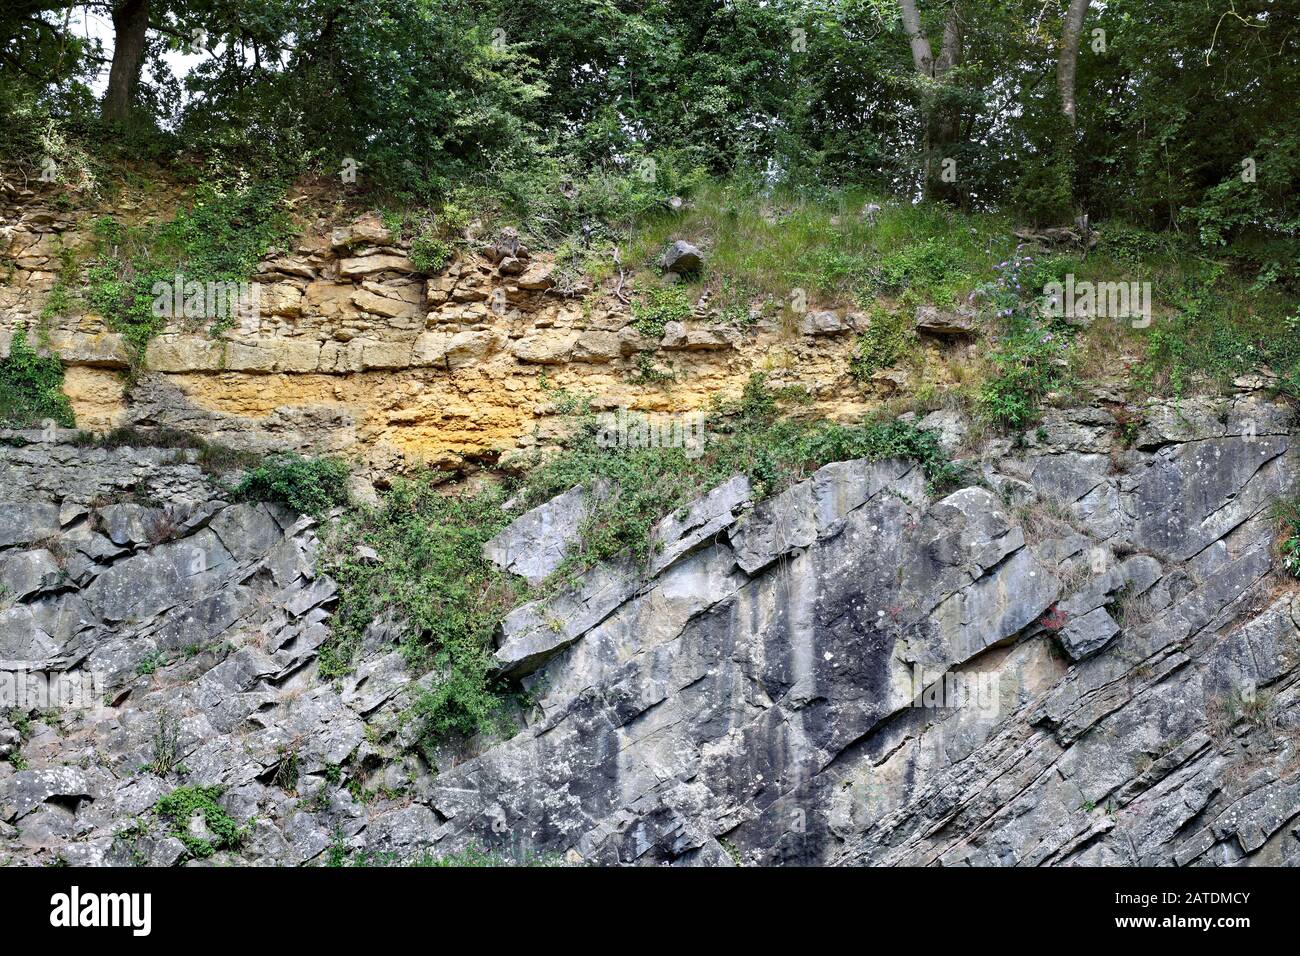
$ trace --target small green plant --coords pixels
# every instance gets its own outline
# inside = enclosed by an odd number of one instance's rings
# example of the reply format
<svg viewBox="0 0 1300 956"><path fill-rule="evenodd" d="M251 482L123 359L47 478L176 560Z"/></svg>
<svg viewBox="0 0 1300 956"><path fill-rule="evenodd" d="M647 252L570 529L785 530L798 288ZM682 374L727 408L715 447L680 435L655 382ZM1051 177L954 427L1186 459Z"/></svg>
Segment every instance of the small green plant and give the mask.
<svg viewBox="0 0 1300 956"><path fill-rule="evenodd" d="M677 376L671 371L665 371L655 365L651 353L647 352L638 352L635 361L636 370L630 377L630 381L634 384L652 386L665 387L675 382Z"/></svg>
<svg viewBox="0 0 1300 956"><path fill-rule="evenodd" d="M432 235L420 234L411 241L410 258L418 270L428 273L436 273L442 271L455 255L455 248L450 242Z"/></svg>
<svg viewBox="0 0 1300 956"><path fill-rule="evenodd" d="M292 452L270 455L265 463L248 470L231 492L237 500L274 502L284 504L297 513L318 516L348 501L348 467L344 461L328 457L305 458Z"/></svg>
<svg viewBox="0 0 1300 956"><path fill-rule="evenodd" d="M30 738L32 731L32 723L30 715L27 711L19 708L11 708L7 714L7 719L23 740Z"/></svg>
<svg viewBox="0 0 1300 956"><path fill-rule="evenodd" d="M116 831L113 836L113 846L114 850L126 856L132 866L141 867L148 865L148 857L141 842L151 833L151 822L149 818L137 817L127 825Z"/></svg>
<svg viewBox="0 0 1300 956"><path fill-rule="evenodd" d="M893 366L905 355L914 335L902 312L891 312L878 307L872 307L869 328L858 337L855 353L850 361L850 373L857 382L867 382L878 370Z"/></svg>
<svg viewBox="0 0 1300 956"><path fill-rule="evenodd" d="M178 768L181 754L180 737L181 724L179 718L168 708L164 708L158 712L151 740L152 748L152 759L146 769L159 776L166 776Z"/></svg>
<svg viewBox="0 0 1300 956"><path fill-rule="evenodd" d="M429 212L382 210L379 216L395 241L403 241L409 244L411 261L419 271L431 274L439 272L454 258L461 241L458 237L468 224L464 212L451 203L447 203L436 217Z"/></svg>
<svg viewBox="0 0 1300 956"><path fill-rule="evenodd" d="M1300 578L1300 498L1277 503L1275 512L1279 520L1282 537L1278 547L1283 566L1293 577Z"/></svg>
<svg viewBox="0 0 1300 956"><path fill-rule="evenodd" d="M655 340L662 339L667 323L684 321L691 316L691 304L685 284L676 284L649 288L642 291L632 304L633 326L644 335Z"/></svg>
<svg viewBox="0 0 1300 956"><path fill-rule="evenodd" d="M272 783L287 793L296 793L300 774L299 761L299 749L298 742L281 748L279 753L280 759L273 774Z"/></svg>
<svg viewBox="0 0 1300 956"><path fill-rule="evenodd" d="M242 843L245 835L241 827L218 802L224 790L219 786L180 787L158 800L154 808L156 816L168 825L171 835L180 840L192 856L200 859L210 857L218 850L236 848ZM190 829L190 821L196 815L201 815L210 838L193 836Z"/></svg>
<svg viewBox="0 0 1300 956"><path fill-rule="evenodd" d="M63 365L56 356L43 356L28 344L26 332L20 330L12 336L8 357L0 361L0 427L25 428L48 421L64 427L72 427L75 422L70 402L61 390L64 376Z"/></svg>
<svg viewBox="0 0 1300 956"><path fill-rule="evenodd" d="M155 650L146 655L137 665L136 672L138 676L150 676L166 663L165 655L161 651Z"/></svg>
<svg viewBox="0 0 1300 956"><path fill-rule="evenodd" d="M50 289L39 316L38 333L38 341L44 347L49 345L49 330L55 321L68 315L74 306L70 283L75 282L78 265L73 248L64 245L59 252L59 270L54 284Z"/></svg>
<svg viewBox="0 0 1300 956"><path fill-rule="evenodd" d="M736 867L744 867L744 861L740 851L733 842L724 837L719 839L719 844L726 853Z"/></svg>
<svg viewBox="0 0 1300 956"><path fill-rule="evenodd" d="M986 420L1001 427L1013 429L1022 428L1032 423L1044 396L1068 383L1071 337L1067 330L1022 318L1012 318L1006 335L999 341L990 358L995 372L982 384L977 397L977 407Z"/></svg>

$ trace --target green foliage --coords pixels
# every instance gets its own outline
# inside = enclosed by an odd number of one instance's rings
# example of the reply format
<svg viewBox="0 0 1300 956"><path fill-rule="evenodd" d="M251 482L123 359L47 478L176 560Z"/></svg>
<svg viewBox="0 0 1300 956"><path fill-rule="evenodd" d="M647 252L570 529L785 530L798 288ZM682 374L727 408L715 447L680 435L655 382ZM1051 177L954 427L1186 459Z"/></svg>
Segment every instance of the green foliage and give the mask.
<svg viewBox="0 0 1300 956"><path fill-rule="evenodd" d="M1275 511L1281 530L1281 538L1279 550L1283 566L1293 577L1300 578L1300 499L1291 499L1278 502Z"/></svg>
<svg viewBox="0 0 1300 956"><path fill-rule="evenodd" d="M414 705L429 735L471 734L501 726L503 689L492 678L491 642L495 628L519 596L517 585L482 556L482 545L509 522L496 489L460 498L443 494L429 481L401 481L375 506L363 506L348 514L328 539L326 570L339 583L340 603L334 616L332 642L321 650L320 666L323 677L347 673L365 630L373 622L392 614L403 626L403 647L415 667L433 670L435 676ZM358 552L361 545L374 549L375 557Z"/></svg>
<svg viewBox="0 0 1300 956"><path fill-rule="evenodd" d="M412 241L410 256L412 262L421 272L434 273L441 271L455 255L454 246L446 240L422 234Z"/></svg>
<svg viewBox="0 0 1300 956"><path fill-rule="evenodd" d="M1007 202L1016 210L1019 217L1033 224L1050 226L1070 222L1074 215L1074 167L1070 151L1074 139L1072 131L1063 116L1048 114L1027 131L1027 138L1031 141L1020 161L1020 169L1008 192Z"/></svg>
<svg viewBox="0 0 1300 956"><path fill-rule="evenodd" d="M903 246L885 254L872 273L875 286L881 291L895 293L911 290L916 294L927 299L949 299L956 288L970 285L971 277L960 270L961 250L941 237L932 237Z"/></svg>
<svg viewBox="0 0 1300 956"><path fill-rule="evenodd" d="M856 381L866 382L880 369L892 367L906 354L914 338L914 334L905 314L898 311L891 312L879 307L872 307L869 327L858 338L854 355L850 361L850 373Z"/></svg>
<svg viewBox="0 0 1300 956"><path fill-rule="evenodd" d="M139 676L150 676L166 663L165 655L160 651L155 651L151 652L141 659L136 668L136 674Z"/></svg>
<svg viewBox="0 0 1300 956"><path fill-rule="evenodd" d="M994 371L981 387L977 397L978 410L989 421L1003 427L1014 429L1023 428L1034 420L1041 400L1046 394L1068 383L1072 333L1067 327L1044 324L1022 317L1012 317L1004 336L999 340L990 357Z"/></svg>
<svg viewBox="0 0 1300 956"><path fill-rule="evenodd" d="M438 215L420 214L410 210L404 212L384 211L381 216L386 227L396 240L403 240L409 243L411 260L419 271L431 274L439 272L454 258L460 240L456 238L465 228L467 224L464 213L452 203L446 203Z"/></svg>
<svg viewBox="0 0 1300 956"><path fill-rule="evenodd" d="M1273 292L1253 292L1236 285L1219 264L1204 264L1188 273L1170 295L1178 311L1153 323L1149 331L1145 361L1136 369L1138 384L1153 392L1181 396L1198 387L1216 389L1228 386L1235 377L1266 367L1278 376L1278 391L1300 399L1300 317L1293 300Z"/></svg>
<svg viewBox="0 0 1300 956"><path fill-rule="evenodd" d="M644 561L651 553L650 531L654 523L736 474L747 474L758 499L775 493L831 461L859 458L878 460L896 456L919 461L932 485L939 488L957 477L938 447L935 435L898 421L844 425L780 415L781 406L797 397L771 389L762 374L752 376L739 398L718 403L706 423L707 443L698 457L684 448L609 447L600 441L601 422L594 415L585 416L563 454L538 463L525 479L524 496L530 504L538 504L577 484L602 491L583 523L578 544L570 553L564 574L625 554Z"/></svg>
<svg viewBox="0 0 1300 956"><path fill-rule="evenodd" d="M124 335L136 365L141 365L148 341L167 327L168 315L154 306L159 288L170 292L179 275L184 282L237 282L249 280L261 256L272 246L286 242L292 235L290 220L282 204L283 187L278 184L237 182L233 184L204 184L197 189L192 204L166 223L129 228L111 217L102 217L93 224L98 250L87 271L87 299L91 307L105 318L110 328ZM229 325L232 316L209 316L213 333Z"/></svg>
<svg viewBox="0 0 1300 956"><path fill-rule="evenodd" d="M243 829L217 802L224 790L221 786L191 787L179 787L157 801L154 808L155 814L169 825L171 834L182 842L191 856L202 859L212 856L217 850L238 848L245 836ZM201 814L207 829L212 836L211 840L193 836L189 829L189 821L196 813Z"/></svg>
<svg viewBox="0 0 1300 956"><path fill-rule="evenodd" d="M50 289L41 310L38 331L38 336L41 346L49 345L48 330L55 321L68 315L74 305L71 283L75 281L78 268L75 254L71 247L65 245L60 248L58 273L54 284Z"/></svg>
<svg viewBox="0 0 1300 956"><path fill-rule="evenodd" d="M173 220L158 227L153 252L156 258L175 263L190 278L205 280L242 280L252 275L261 256L271 247L283 244L293 236L293 228L283 203L284 187L281 183L236 181L232 183L203 184L198 187L190 207L180 212Z"/></svg>
<svg viewBox="0 0 1300 956"><path fill-rule="evenodd" d="M328 457L307 458L293 453L280 453L269 456L264 463L248 470L232 491L236 500L274 502L286 505L297 514L320 516L332 508L348 503L347 485L349 473L347 463Z"/></svg>
<svg viewBox="0 0 1300 956"><path fill-rule="evenodd" d="M685 286L680 284L648 288L642 291L632 305L634 327L648 337L656 341L662 338L668 322L683 322L691 316L691 303Z"/></svg>
<svg viewBox="0 0 1300 956"><path fill-rule="evenodd" d="M70 401L61 391L64 375L63 366L57 357L41 355L27 343L26 332L20 330L12 336L8 356L0 361L0 427L26 428L48 420L64 427L72 427L75 423Z"/></svg>

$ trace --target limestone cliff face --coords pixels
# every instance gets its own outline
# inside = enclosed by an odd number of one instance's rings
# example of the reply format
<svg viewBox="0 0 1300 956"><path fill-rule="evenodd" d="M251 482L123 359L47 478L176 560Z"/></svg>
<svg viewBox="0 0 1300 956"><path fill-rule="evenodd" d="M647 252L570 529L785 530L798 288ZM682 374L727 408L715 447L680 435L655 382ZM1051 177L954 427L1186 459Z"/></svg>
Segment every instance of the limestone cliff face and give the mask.
<svg viewBox="0 0 1300 956"><path fill-rule="evenodd" d="M269 507L224 504L175 453L78 449L36 432L25 447L0 446L0 482L13 491L0 507L1 660L66 672L103 674L103 708L37 713L23 730L0 721L0 852L14 862L179 862L187 855L174 833L129 827L178 783L223 786L222 806L248 829L243 846L218 858L287 864L320 863L332 852L443 853L469 846L605 864L1236 864L1300 862L1300 604L1295 581L1274 569L1272 501L1293 489L1300 465L1293 410L1246 392L1217 402L1150 403L1133 445L1120 443L1118 422L1097 407L1051 412L1027 447L996 440L971 459L972 482L935 500L915 467L901 461L833 463L774 499L756 504L740 476L660 523L651 564L603 566L546 603L516 608L499 635L498 664L529 686L537 703L513 738L425 761L407 748L412 730L399 719L422 675L407 673L390 624L375 623L355 675L329 684L316 678L315 652L327 635L336 588L316 571L313 524ZM519 573L543 575L567 548L563 515L581 512L581 494L569 494L515 521L487 550Z"/></svg>
<svg viewBox="0 0 1300 956"><path fill-rule="evenodd" d="M714 395L736 393L754 370L768 371L774 385L797 384L812 391L815 411L856 418L873 401L848 380L848 361L860 315L828 311L758 321L745 330L720 324L720 317L702 301L689 321L669 323L661 338L649 339L634 327L629 307L612 283L558 292L549 255L498 257L489 241L478 242L436 275L421 274L376 218L301 216L298 246L269 252L257 269L258 309L214 336L202 320L175 319L150 342L136 386L126 391L127 348L101 317L76 304L69 314L42 320L39 315L57 279L63 249L87 255L91 222L98 213L158 218L166 202L156 198L124 213L121 207L61 212L37 192L9 200L0 245L8 265L0 291L0 355L15 330L45 326L50 346L67 366L66 384L80 427L96 430L136 423L198 430L213 440L243 448L344 454L361 461L374 477L426 466L448 469L498 461L552 440L563 426L555 416L558 388L591 396L595 409L698 410ZM648 367L674 381L647 383L642 372Z"/></svg>

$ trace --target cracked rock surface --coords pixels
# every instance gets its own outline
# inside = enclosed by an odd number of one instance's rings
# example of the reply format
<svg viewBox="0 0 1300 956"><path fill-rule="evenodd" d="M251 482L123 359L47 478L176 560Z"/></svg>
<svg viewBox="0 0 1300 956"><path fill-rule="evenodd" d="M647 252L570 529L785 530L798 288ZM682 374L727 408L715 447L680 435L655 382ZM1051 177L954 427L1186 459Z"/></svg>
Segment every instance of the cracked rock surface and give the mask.
<svg viewBox="0 0 1300 956"><path fill-rule="evenodd" d="M966 485L932 496L918 467L903 461L833 463L765 502L737 477L659 524L649 565L606 564L546 601L516 608L505 620L495 658L536 701L514 736L421 755L403 713L424 675L408 673L395 643L400 623L376 621L353 675L322 682L315 667L338 593L318 571L315 523L269 506L227 503L172 451L83 449L45 435L22 447L0 446L0 582L0 658L6 665L101 675L100 705L0 717L0 856L17 863L195 863L174 833L130 828L174 787L221 785L220 805L247 829L243 845L216 855L217 863L321 864L335 847L404 858L474 847L600 864L1052 865L1085 864L1227 865L1300 863L1300 588L1276 568L1274 500L1294 493L1300 462L1292 410L1251 392L1222 399L1150 404L1130 445L1103 407L1056 410L1019 445L995 438L973 460ZM574 491L519 518L488 545L489 558L535 580L560 563L585 504Z"/></svg>

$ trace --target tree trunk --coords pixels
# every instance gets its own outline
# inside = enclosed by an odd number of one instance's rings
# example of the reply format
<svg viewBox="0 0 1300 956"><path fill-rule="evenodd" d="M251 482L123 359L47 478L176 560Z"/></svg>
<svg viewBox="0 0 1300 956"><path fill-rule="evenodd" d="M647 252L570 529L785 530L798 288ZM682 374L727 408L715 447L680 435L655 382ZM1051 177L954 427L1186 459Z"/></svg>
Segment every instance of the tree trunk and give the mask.
<svg viewBox="0 0 1300 956"><path fill-rule="evenodd" d="M945 25L939 56L935 59L929 42L922 29L916 0L899 0L903 24L912 52L914 64L919 74L936 82L936 88L930 92L936 96L947 76L961 61L963 50L963 33L959 0L954 0ZM960 141L961 116L956 108L935 102L925 120L925 136L924 193L926 197L954 201L959 200L961 193L956 182L944 182L943 162L950 146Z"/></svg>
<svg viewBox="0 0 1300 956"><path fill-rule="evenodd" d="M102 105L102 117L107 122L119 122L127 119L132 110L143 63L149 19L149 0L121 0L111 9L115 35L114 48L108 83Z"/></svg>
<svg viewBox="0 0 1300 956"><path fill-rule="evenodd" d="M909 40L915 66L919 74L932 77L932 53L930 45L922 30L916 0L900 0L902 21Z"/></svg>
<svg viewBox="0 0 1300 956"><path fill-rule="evenodd" d="M1089 4L1089 0L1070 0L1064 23L1057 73L1058 85L1062 110L1072 127L1076 125L1076 106L1075 87L1077 63L1085 15Z"/></svg>
<svg viewBox="0 0 1300 956"><path fill-rule="evenodd" d="M940 84L944 83L950 71L961 63L963 51L963 36L960 3L954 0L945 28L939 56L934 65L934 79ZM960 109L950 104L936 104L930 123L931 148L941 160L950 152L950 147L960 142L961 120ZM930 191L936 198L956 202L962 194L956 183L937 179L931 183Z"/></svg>

